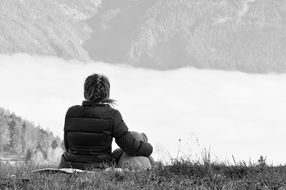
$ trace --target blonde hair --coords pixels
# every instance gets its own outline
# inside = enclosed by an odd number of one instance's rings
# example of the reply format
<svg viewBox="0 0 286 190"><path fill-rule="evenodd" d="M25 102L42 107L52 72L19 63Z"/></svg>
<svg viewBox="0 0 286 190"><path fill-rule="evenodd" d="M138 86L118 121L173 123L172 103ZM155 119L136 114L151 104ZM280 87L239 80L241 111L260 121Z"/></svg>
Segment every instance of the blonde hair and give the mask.
<svg viewBox="0 0 286 190"><path fill-rule="evenodd" d="M115 100L109 98L110 94L110 84L109 80L106 76L98 74L94 74L87 77L84 84L84 95L85 99L94 103L105 103L114 104Z"/></svg>

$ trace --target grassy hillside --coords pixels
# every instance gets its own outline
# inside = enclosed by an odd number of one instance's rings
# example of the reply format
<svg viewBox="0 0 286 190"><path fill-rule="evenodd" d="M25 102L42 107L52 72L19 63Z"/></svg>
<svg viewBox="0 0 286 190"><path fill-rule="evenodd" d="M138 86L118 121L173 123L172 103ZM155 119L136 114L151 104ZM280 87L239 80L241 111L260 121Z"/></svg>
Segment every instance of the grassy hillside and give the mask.
<svg viewBox="0 0 286 190"><path fill-rule="evenodd" d="M235 190L233 189L242 190L246 189L265 190L283 190L286 188L285 184L286 176L286 166L278 166L276 167L268 166L263 159L254 164L247 165L243 163L231 166L221 163L213 163L207 160L203 163L194 162L181 160L182 161L176 161L169 165L158 164L156 168L148 171L126 171L121 173L113 170L109 171L95 170L87 173L67 174L51 174L31 173L34 169L42 167L38 166L27 166L9 167L1 166L0 179L0 188L3 189L88 189L190 189L205 190L210 189Z"/></svg>

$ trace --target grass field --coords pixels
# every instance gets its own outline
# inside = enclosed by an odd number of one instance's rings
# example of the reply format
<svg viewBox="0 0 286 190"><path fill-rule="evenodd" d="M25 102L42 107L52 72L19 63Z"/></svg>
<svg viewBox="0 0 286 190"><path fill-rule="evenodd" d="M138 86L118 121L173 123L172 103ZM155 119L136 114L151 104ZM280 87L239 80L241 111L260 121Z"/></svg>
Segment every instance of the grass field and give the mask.
<svg viewBox="0 0 286 190"><path fill-rule="evenodd" d="M36 169L42 168L45 166L35 166L31 165L17 166L8 166L2 165L0 169L0 189L63 189L195 189L199 190L212 189L220 189L225 190L230 189L245 190L243 189L264 190L286 190L286 166L268 166L265 159L261 158L257 163L236 163L236 165L230 165L223 163L212 162L206 159L202 162L196 162L184 160L175 160L169 164L158 163L152 170L146 171L129 171L119 172L115 170L105 171L99 170L95 170L85 173L64 174L62 173L32 173Z"/></svg>

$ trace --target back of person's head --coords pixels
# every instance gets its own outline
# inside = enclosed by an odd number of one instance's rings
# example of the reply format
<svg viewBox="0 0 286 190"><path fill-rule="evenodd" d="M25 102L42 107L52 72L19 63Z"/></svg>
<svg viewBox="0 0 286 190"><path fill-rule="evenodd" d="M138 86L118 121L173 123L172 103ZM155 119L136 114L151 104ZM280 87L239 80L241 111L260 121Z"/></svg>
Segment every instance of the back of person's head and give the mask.
<svg viewBox="0 0 286 190"><path fill-rule="evenodd" d="M87 101L90 101L94 103L105 103L114 104L114 100L113 100L109 98L110 94L110 84L109 80L106 76L98 74L94 74L87 77L84 84L84 96Z"/></svg>

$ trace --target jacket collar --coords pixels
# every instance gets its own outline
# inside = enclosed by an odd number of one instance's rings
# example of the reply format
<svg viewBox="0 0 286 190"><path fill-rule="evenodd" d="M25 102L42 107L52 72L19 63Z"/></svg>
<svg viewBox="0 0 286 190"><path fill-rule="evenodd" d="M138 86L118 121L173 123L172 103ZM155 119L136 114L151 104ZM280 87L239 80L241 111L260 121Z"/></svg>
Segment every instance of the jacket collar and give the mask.
<svg viewBox="0 0 286 190"><path fill-rule="evenodd" d="M83 101L82 104L82 106L95 107L109 107L109 105L108 104L100 103L96 103L89 101Z"/></svg>

